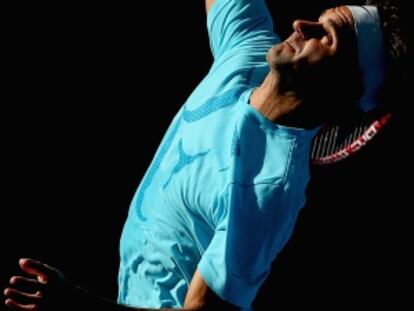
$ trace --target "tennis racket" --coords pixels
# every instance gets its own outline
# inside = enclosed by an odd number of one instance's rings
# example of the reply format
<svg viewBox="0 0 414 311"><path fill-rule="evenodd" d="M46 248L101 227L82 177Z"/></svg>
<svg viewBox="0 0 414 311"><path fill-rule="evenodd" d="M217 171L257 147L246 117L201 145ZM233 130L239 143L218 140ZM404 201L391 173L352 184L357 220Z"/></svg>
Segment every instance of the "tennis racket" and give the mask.
<svg viewBox="0 0 414 311"><path fill-rule="evenodd" d="M391 113L379 113L371 115L365 115L357 121L346 124L334 126L329 126L322 128L314 139L311 151L311 158L313 164L320 165L326 165L335 163L345 159L353 155L359 151L376 137L384 128L390 122L392 115Z"/></svg>

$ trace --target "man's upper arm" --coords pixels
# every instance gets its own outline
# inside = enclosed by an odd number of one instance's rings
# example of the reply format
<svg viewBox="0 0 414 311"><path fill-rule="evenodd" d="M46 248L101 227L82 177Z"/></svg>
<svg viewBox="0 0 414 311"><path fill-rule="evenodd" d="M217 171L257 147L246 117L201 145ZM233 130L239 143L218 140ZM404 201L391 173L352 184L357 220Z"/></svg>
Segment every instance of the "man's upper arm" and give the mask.
<svg viewBox="0 0 414 311"><path fill-rule="evenodd" d="M243 50L247 53L251 53L262 47L268 48L278 40L277 36L273 33L273 22L269 11L264 0L206 0L206 8L208 13L207 22L208 31L210 39L210 44L215 60L228 53Z"/></svg>
<svg viewBox="0 0 414 311"><path fill-rule="evenodd" d="M206 10L207 14L209 12L212 6L216 0L205 0Z"/></svg>

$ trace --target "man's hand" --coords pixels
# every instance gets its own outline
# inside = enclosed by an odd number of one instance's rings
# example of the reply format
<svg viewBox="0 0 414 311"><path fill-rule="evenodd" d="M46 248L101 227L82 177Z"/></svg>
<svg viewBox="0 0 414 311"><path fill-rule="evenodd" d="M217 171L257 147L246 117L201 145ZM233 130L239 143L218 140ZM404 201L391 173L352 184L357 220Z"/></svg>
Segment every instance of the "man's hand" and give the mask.
<svg viewBox="0 0 414 311"><path fill-rule="evenodd" d="M12 310L30 311L47 309L54 310L62 310L75 305L80 306L84 303L80 302L85 298L82 290L69 283L60 271L47 265L31 259L20 259L19 264L22 270L30 276L13 276L10 280L11 287L5 289L4 294L6 298L5 304Z"/></svg>

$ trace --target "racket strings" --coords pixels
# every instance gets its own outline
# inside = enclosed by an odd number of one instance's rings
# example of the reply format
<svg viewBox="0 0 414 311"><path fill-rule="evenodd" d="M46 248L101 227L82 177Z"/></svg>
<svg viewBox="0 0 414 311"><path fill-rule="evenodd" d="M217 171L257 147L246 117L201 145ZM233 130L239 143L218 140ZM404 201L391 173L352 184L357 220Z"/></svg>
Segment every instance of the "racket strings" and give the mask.
<svg viewBox="0 0 414 311"><path fill-rule="evenodd" d="M314 164L323 165L337 162L350 156L358 151L374 138L391 120L391 113L386 113L379 116L380 117L373 115L360 118L358 122L349 123L345 125L328 127L322 130L314 139L311 154L311 159Z"/></svg>
<svg viewBox="0 0 414 311"><path fill-rule="evenodd" d="M361 136L362 136L367 129L368 129L368 125L364 124L361 124L354 127L352 131L349 131L349 129L344 129L339 126L332 127L320 134L315 137L312 149L311 156L312 159L318 159L326 157L339 152L345 149L349 146Z"/></svg>

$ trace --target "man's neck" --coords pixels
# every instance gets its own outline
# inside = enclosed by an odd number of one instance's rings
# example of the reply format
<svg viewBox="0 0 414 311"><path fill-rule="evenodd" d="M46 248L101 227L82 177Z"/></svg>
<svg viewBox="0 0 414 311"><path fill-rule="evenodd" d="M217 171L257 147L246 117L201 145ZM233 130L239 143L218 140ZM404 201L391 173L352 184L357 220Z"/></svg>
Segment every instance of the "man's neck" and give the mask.
<svg viewBox="0 0 414 311"><path fill-rule="evenodd" d="M250 98L250 104L254 107L267 118L273 122L278 123L283 122L286 116L292 112L301 104L301 100L297 98L294 92L281 93L279 89L279 81L278 74L272 71L270 71L262 84L256 89L255 89Z"/></svg>
<svg viewBox="0 0 414 311"><path fill-rule="evenodd" d="M302 99L298 98L297 94L292 91L280 91L279 79L278 72L270 71L261 86L254 90L250 98L250 104L271 121L280 125L282 125L307 129L311 129L322 124L320 115L318 111L309 106L307 107Z"/></svg>

